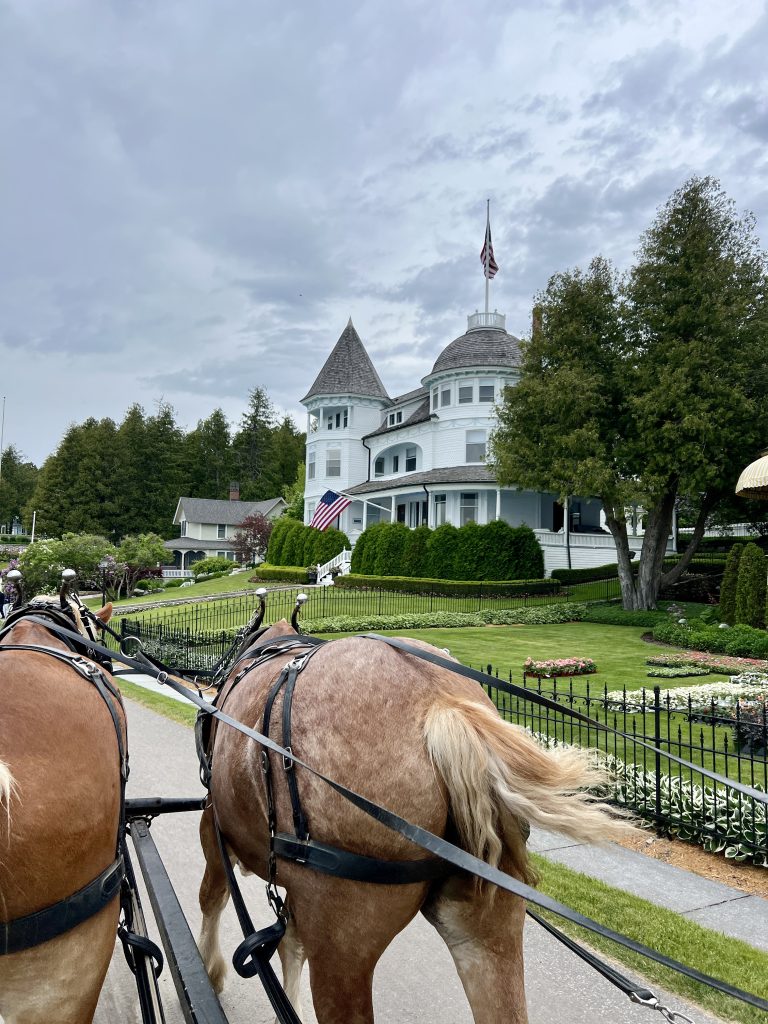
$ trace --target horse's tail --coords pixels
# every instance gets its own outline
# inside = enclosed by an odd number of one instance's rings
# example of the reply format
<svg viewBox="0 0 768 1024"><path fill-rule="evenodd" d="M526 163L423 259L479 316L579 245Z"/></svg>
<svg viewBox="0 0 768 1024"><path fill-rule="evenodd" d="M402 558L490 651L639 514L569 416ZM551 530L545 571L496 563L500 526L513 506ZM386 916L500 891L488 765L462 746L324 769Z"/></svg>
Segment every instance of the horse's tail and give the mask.
<svg viewBox="0 0 768 1024"><path fill-rule="evenodd" d="M15 788L14 781L9 768L4 762L0 760L0 810L4 808L6 813L2 816L10 820L10 801Z"/></svg>
<svg viewBox="0 0 768 1024"><path fill-rule="evenodd" d="M505 844L523 876L530 875L523 843L511 840L506 822L510 813L518 820L563 833L579 841L603 842L628 836L633 827L586 791L605 782L604 774L591 764L589 754L572 747L544 749L522 728L503 721L493 707L472 700L444 695L430 707L425 720L425 737L430 756L449 793L451 815L465 850L497 867Z"/></svg>

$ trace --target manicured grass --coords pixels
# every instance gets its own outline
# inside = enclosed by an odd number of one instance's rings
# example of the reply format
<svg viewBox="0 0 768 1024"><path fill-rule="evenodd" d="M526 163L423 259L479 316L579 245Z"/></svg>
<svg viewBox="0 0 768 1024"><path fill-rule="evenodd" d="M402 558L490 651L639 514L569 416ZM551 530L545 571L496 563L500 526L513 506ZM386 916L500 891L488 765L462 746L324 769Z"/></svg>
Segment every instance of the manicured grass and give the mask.
<svg viewBox="0 0 768 1024"><path fill-rule="evenodd" d="M117 676L116 681L123 696L130 699L143 706L181 724L193 727L197 716L197 708L191 704L188 705L145 688L138 684L132 683L121 677Z"/></svg>
<svg viewBox="0 0 768 1024"><path fill-rule="evenodd" d="M741 942L705 928L677 914L561 866L552 864L542 857L534 856L535 864L541 875L540 889L560 902L604 925L698 970L768 1000L768 954ZM546 912L536 910L562 931L604 953L667 989L693 1001L717 1016L744 1024L765 1024L765 1013L688 979L594 934Z"/></svg>
<svg viewBox="0 0 768 1024"><path fill-rule="evenodd" d="M191 599L228 593L253 592L261 585L257 582L248 582L254 571L248 571L238 574L200 582L188 587L175 587L154 592L138 597L125 598L113 603L117 614L121 608L151 603L171 601L181 599ZM101 606L100 595L86 601L87 606L97 608Z"/></svg>

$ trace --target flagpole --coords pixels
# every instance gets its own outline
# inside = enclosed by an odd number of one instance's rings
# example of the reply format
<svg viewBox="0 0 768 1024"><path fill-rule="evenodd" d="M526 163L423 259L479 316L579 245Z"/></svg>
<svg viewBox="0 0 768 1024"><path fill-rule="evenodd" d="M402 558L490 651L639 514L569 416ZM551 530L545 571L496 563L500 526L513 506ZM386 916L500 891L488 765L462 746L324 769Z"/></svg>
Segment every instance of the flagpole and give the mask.
<svg viewBox="0 0 768 1024"><path fill-rule="evenodd" d="M490 203L490 198L487 201L487 218L484 273L485 271L485 304L486 326L488 322L489 306L489 272L490 246L488 242L490 227L490 215L489 211Z"/></svg>

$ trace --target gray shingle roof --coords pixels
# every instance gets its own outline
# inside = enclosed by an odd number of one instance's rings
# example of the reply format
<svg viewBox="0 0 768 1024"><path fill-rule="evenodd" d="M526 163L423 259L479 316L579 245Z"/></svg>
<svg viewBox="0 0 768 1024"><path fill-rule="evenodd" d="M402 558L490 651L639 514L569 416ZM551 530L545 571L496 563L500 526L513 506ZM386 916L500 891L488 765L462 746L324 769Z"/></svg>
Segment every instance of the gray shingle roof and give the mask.
<svg viewBox="0 0 768 1024"><path fill-rule="evenodd" d="M390 426L388 425L386 419L384 424L376 430L369 433L364 437L370 437L384 434L395 431L420 422L428 421L430 417L429 398L426 398L408 418L404 422Z"/></svg>
<svg viewBox="0 0 768 1024"><path fill-rule="evenodd" d="M388 479L379 479L354 486L346 489L345 493L351 495L361 495L393 489L420 487L424 484L473 483L495 483L496 479L492 471L484 466L460 466L434 469L429 471L414 473Z"/></svg>
<svg viewBox="0 0 768 1024"><path fill-rule="evenodd" d="M301 399L302 403L317 395L342 395L346 394L380 398L391 401L350 319L348 323L307 394Z"/></svg>
<svg viewBox="0 0 768 1024"><path fill-rule="evenodd" d="M502 330L494 329L480 329L467 332L449 344L438 357L429 376L446 370L477 366L502 367L518 366L520 362L519 339Z"/></svg>
<svg viewBox="0 0 768 1024"><path fill-rule="evenodd" d="M280 497L254 502L180 497L173 523L180 523L180 514L182 510L187 521L197 523L239 525L247 516L259 513L266 516L274 512L278 504L284 504L284 500Z"/></svg>
<svg viewBox="0 0 768 1024"><path fill-rule="evenodd" d="M427 389L422 386L397 397L392 400L394 405L403 404L418 397L429 395Z"/></svg>

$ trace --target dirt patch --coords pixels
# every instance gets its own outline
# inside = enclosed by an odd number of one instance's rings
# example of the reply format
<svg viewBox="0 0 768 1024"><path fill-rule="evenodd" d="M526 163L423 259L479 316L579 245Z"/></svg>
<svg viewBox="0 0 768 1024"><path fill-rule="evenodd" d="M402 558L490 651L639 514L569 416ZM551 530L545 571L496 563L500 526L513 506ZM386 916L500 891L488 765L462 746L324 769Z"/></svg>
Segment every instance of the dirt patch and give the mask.
<svg viewBox="0 0 768 1024"><path fill-rule="evenodd" d="M746 893L768 899L768 869L748 864L735 863L727 859L721 854L710 854L698 847L678 840L657 837L649 833L641 833L640 835L621 842L622 847L627 848Z"/></svg>

